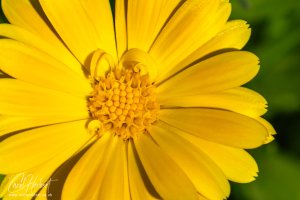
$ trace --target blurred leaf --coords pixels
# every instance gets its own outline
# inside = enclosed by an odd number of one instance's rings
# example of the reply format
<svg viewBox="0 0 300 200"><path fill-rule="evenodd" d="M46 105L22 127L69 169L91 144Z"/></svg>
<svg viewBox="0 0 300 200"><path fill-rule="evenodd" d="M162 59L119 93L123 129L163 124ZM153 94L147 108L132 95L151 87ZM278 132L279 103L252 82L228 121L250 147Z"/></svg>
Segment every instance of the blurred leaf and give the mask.
<svg viewBox="0 0 300 200"><path fill-rule="evenodd" d="M275 117L273 121L274 126L278 133L279 133L276 137L279 142L280 140L280 147L284 149L285 150L290 152L290 154L300 157L300 150L299 146L300 136L300 128L299 123L300 115L300 111L290 114L283 114Z"/></svg>
<svg viewBox="0 0 300 200"><path fill-rule="evenodd" d="M296 158L291 156L288 154L280 152L279 151L275 143L261 148L254 151L254 156L259 166L260 171L257 180L251 183L247 184L233 184L234 189L232 195L233 199L242 200L293 200L300 199L300 175L299 171L300 167L300 162Z"/></svg>

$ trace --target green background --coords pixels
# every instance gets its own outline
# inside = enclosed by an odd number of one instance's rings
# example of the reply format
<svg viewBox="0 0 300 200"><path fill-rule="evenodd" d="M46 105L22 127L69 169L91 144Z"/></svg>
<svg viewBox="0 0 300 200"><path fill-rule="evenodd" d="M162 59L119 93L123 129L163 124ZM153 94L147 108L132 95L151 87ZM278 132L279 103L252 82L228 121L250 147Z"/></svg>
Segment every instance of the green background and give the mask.
<svg viewBox="0 0 300 200"><path fill-rule="evenodd" d="M259 176L255 182L248 184L233 184L231 199L234 200L300 200L300 25L300 1L296 0L239 0L232 0L233 8L232 19L246 19L252 28L252 36L248 44L245 49L249 50L257 54L260 59L261 65L261 69L259 75L247 86L259 92L268 100L269 110L265 117L272 123L277 132L276 141L266 146L251 152L257 161L260 169Z"/></svg>
<svg viewBox="0 0 300 200"><path fill-rule="evenodd" d="M255 182L248 184L238 184L232 183L232 191L230 200L300 200L300 103L300 4L300 0L232 0L233 10L231 18L247 20L252 29L252 36L248 44L245 49L253 52L258 55L261 61L261 70L258 76L247 86L259 92L268 99L269 107L269 111L265 116L274 126L277 132L276 140L271 144L255 150L249 151L257 161L260 169L259 176ZM2 13L0 13L0 22L6 22Z"/></svg>

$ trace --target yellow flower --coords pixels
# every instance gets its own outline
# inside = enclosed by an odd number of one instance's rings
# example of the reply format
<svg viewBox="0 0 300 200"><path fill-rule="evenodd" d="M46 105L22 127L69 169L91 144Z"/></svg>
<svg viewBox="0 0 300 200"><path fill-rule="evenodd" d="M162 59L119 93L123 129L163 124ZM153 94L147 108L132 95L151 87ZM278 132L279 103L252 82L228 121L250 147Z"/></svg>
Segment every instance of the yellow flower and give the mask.
<svg viewBox="0 0 300 200"><path fill-rule="evenodd" d="M253 78L259 70L258 58L250 52L239 51L249 39L250 31L245 21L239 20L227 21L231 10L230 3L226 0L116 0L112 15L109 0L2 0L3 10L10 23L0 25L0 69L11 78L0 79L0 156L0 173L7 175L1 185L0 194L5 199L15 198L30 199L34 195L39 199L45 199L47 195L53 198L66 200L85 199L117 200L121 199L144 200L156 199L177 200L203 199L218 200L228 198L230 191L229 180L242 183L253 181L258 171L255 161L244 149L255 148L271 141L275 132L270 124L260 117L266 112L266 101L262 96L241 86Z"/></svg>

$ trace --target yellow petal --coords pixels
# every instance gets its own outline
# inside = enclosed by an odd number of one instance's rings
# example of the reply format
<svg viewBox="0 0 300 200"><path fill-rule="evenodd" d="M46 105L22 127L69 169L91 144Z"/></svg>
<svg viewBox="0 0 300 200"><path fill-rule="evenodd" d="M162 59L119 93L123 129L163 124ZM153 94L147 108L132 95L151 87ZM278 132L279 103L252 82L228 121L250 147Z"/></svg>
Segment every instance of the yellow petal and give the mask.
<svg viewBox="0 0 300 200"><path fill-rule="evenodd" d="M49 199L48 196L51 197L52 195L53 194L48 194L47 189L47 187L43 187L42 190L40 190L36 198L34 199L37 200L48 200Z"/></svg>
<svg viewBox="0 0 300 200"><path fill-rule="evenodd" d="M156 64L154 59L150 55L145 52L140 50L141 49L130 49L124 54L120 61L120 66L123 66L124 68L133 67L133 68L138 67L142 75L147 74L148 74L150 79L154 82L156 77L157 77L157 71L158 67Z"/></svg>
<svg viewBox="0 0 300 200"><path fill-rule="evenodd" d="M257 73L259 69L258 62L258 58L253 54L249 52L237 51L221 54L200 62L190 67L179 73L162 83L158 86L157 91L162 98L166 95L173 98L177 97L202 94L207 93L211 93L233 88L242 85L246 83L254 77Z"/></svg>
<svg viewBox="0 0 300 200"><path fill-rule="evenodd" d="M198 192L209 199L215 200L224 199L229 196L230 190L230 186L226 178L223 173L215 164L210 158L192 144L183 138L178 135L183 134L179 130L171 127L162 122L159 122L152 126L150 132L151 135L157 143L178 165L184 171L195 186Z"/></svg>
<svg viewBox="0 0 300 200"><path fill-rule="evenodd" d="M8 24L0 24L0 35L11 39L16 40L38 49L48 54L54 58L58 59L60 61L72 70L78 74L82 77L84 77L84 73L81 65L71 53L67 50L65 46L59 45L54 44L56 43L51 43L51 41L47 40L39 35L31 32L23 28L14 25Z"/></svg>
<svg viewBox="0 0 300 200"><path fill-rule="evenodd" d="M109 133L106 133L94 143L80 159L73 168L68 176L63 188L62 195L62 199L79 199L88 200L99 199L98 194L100 187L104 184L103 180L105 176L105 174L109 172L110 161L117 158L112 156L116 150L119 138L116 138Z"/></svg>
<svg viewBox="0 0 300 200"><path fill-rule="evenodd" d="M138 139L134 141L135 146L142 165L146 173L154 187L161 197L163 199L183 199L188 200L193 199L197 199L197 194L196 190L191 182L184 172L180 169L178 165L155 144L149 136L142 134Z"/></svg>
<svg viewBox="0 0 300 200"><path fill-rule="evenodd" d="M181 107L197 107L218 108L228 110L243 114L248 116L255 117L263 115L267 111L266 106L267 102L261 95L249 89L241 87L231 89L215 93L194 95L191 94L188 96L183 95L179 98L168 96L170 93L158 96L160 104L166 107L174 106Z"/></svg>
<svg viewBox="0 0 300 200"><path fill-rule="evenodd" d="M42 10L39 6L38 0L3 0L2 5L5 15L10 22L10 23L18 26L30 31L31 32L38 35L47 41L53 44L62 47L64 46L61 42L52 31L50 27L46 18L40 16L45 16ZM23 12L26 11L26 14Z"/></svg>
<svg viewBox="0 0 300 200"><path fill-rule="evenodd" d="M266 128L268 132L268 136L265 141L265 144L267 144L274 140L274 136L272 136L277 134L276 131L270 123L264 119L260 117L257 117L256 120L257 120Z"/></svg>
<svg viewBox="0 0 300 200"><path fill-rule="evenodd" d="M125 3L125 0L117 0L119 1L115 1L115 29L117 46L118 58L120 59L125 51L127 50L127 30L126 17L127 9L126 11L127 1Z"/></svg>
<svg viewBox="0 0 300 200"><path fill-rule="evenodd" d="M131 142L129 142L128 145L128 168L129 178L130 192L132 200L141 200L139 199L148 200L152 200L159 199L159 197L153 186L149 180L148 179L142 167L139 167L141 164L139 159L137 159L134 151L134 147L133 147Z"/></svg>
<svg viewBox="0 0 300 200"><path fill-rule="evenodd" d="M230 13L230 4L227 2L220 3L220 0L186 0L171 18L161 32L155 41L150 51L151 55L156 59L160 68L158 80L163 80L165 76L174 66L209 40L216 34L217 34L226 22Z"/></svg>
<svg viewBox="0 0 300 200"><path fill-rule="evenodd" d="M128 45L128 49L137 48L142 50L148 52L151 46L167 19L170 17L171 13L181 0L171 0L173 1L165 0L156 1L154 0L146 0L142 1L138 0L129 0L127 4L127 23Z"/></svg>
<svg viewBox="0 0 300 200"><path fill-rule="evenodd" d="M262 145L266 139L268 135L267 129L258 121L252 118L233 112L215 109L197 108L186 108L180 109L164 109L160 110L159 119L179 129L191 134L210 141L235 147L248 149L257 147Z"/></svg>
<svg viewBox="0 0 300 200"><path fill-rule="evenodd" d="M11 185L10 183L14 181L14 177L17 175L13 174L15 175L6 175L1 182L0 191L0 197L3 198L9 191L9 187L10 189Z"/></svg>
<svg viewBox="0 0 300 200"><path fill-rule="evenodd" d="M180 132L182 137L183 137L196 146L214 161L217 165L224 173L229 180L236 182L243 183L247 183L253 181L257 175L258 169L257 165L255 161L245 150L231 147L215 143L204 140L189 134L183 133L185 132Z"/></svg>
<svg viewBox="0 0 300 200"><path fill-rule="evenodd" d="M249 26L246 21L240 20L234 20L226 23L223 29L215 36L210 40L196 50L190 55L178 64L177 64L171 72L175 73L194 62L208 55L221 50L236 49L241 49L246 44L249 39L251 32L250 28L249 30Z"/></svg>
<svg viewBox="0 0 300 200"><path fill-rule="evenodd" d="M85 128L86 120L77 121L48 126L25 131L21 133L10 137L1 142L0 147L0 163L6 163L0 166L0 173L3 174L18 173L35 167L65 152L70 151L70 149L76 150L76 149L80 150L83 145L90 139L91 135L88 134Z"/></svg>
<svg viewBox="0 0 300 200"><path fill-rule="evenodd" d="M111 55L116 62L117 56L114 26L113 17L112 15L111 8L109 0L80 0L81 3L94 27L97 33L97 36L101 43L99 44L98 48L102 49L103 50L107 53Z"/></svg>
<svg viewBox="0 0 300 200"><path fill-rule="evenodd" d="M79 149L75 146L71 147L60 153L60 154L36 167L17 174L7 175L1 185L1 196L4 196L4 199L8 199L12 198L12 200L17 196L22 198L28 200L32 199L33 195L38 193L37 197L41 199L47 197L47 188L51 185L59 184L58 180L59 181L63 181L56 179L52 178L51 176L58 167L76 153ZM41 188L42 192L38 192Z"/></svg>
<svg viewBox="0 0 300 200"><path fill-rule="evenodd" d="M57 91L41 87L21 81L14 79L0 79L0 113L5 115L9 115L27 117L34 117L41 116L39 117L60 116L57 118L71 118L72 120L85 119L89 117L88 109L87 109L85 97L76 97Z"/></svg>
<svg viewBox="0 0 300 200"><path fill-rule="evenodd" d="M19 200L31 200L42 186L47 184L47 181L48 177L46 176L41 176L40 174L30 171L32 172L24 172L12 175L7 175L4 179L1 184L1 195L0 195L3 199L4 200L15 200L17 196Z"/></svg>
<svg viewBox="0 0 300 200"><path fill-rule="evenodd" d="M64 42L78 59L82 64L85 64L89 55L94 51L99 48L105 51L110 51L104 48L107 41L102 42L100 37L95 28L94 21L90 19L90 17L84 7L90 7L90 3L86 5L83 5L82 1L63 0L59 1L39 0L40 3L47 17L57 32ZM93 10L92 12L94 15L95 13Z"/></svg>
<svg viewBox="0 0 300 200"><path fill-rule="evenodd" d="M59 123L72 121L77 120L74 116L65 116L61 115L53 117L54 116L47 116L29 117L9 116L2 116L4 115L0 116L0 136L16 131L23 130L28 128L32 128L40 126L42 126Z"/></svg>
<svg viewBox="0 0 300 200"><path fill-rule="evenodd" d="M45 53L16 41L5 39L1 39L0 44L0 66L1 70L14 77L18 79L38 85L48 88L54 89L77 95L86 95L90 93L91 87L89 81L75 73L68 67L54 58Z"/></svg>
<svg viewBox="0 0 300 200"><path fill-rule="evenodd" d="M97 80L100 76L105 77L107 72L108 72L113 69L114 63L113 58L108 54L103 51L104 50L99 49L95 51L92 56L91 59L90 65L88 69L90 73L91 77Z"/></svg>
<svg viewBox="0 0 300 200"><path fill-rule="evenodd" d="M210 200L200 194L198 196L198 200Z"/></svg>
<svg viewBox="0 0 300 200"><path fill-rule="evenodd" d="M124 141L117 137L113 139L117 140L117 144L113 154L111 154L107 168L108 170L105 172L100 189L98 190L97 199L126 200L131 200L131 199L129 191L128 174L127 167L127 147Z"/></svg>

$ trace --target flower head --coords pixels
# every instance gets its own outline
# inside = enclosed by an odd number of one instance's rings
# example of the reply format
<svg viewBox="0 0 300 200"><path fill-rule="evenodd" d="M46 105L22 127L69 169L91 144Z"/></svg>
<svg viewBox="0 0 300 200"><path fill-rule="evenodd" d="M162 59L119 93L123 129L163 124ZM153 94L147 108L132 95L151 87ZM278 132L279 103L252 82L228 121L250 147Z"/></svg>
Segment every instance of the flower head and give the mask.
<svg viewBox="0 0 300 200"><path fill-rule="evenodd" d="M253 181L258 171L255 161L244 149L255 148L271 141L275 132L271 125L261 117L266 111L266 101L262 96L241 86L253 78L259 70L258 59L254 54L240 50L249 39L250 31L245 21L239 20L227 21L231 10L230 3L226 0L116 0L113 14L108 0L52 0L2 0L3 11L11 24L0 24L0 68L9 78L0 78L0 133L2 141L0 145L0 173L7 175L1 185L0 193L5 199L16 195L31 199L34 195L40 200L50 195L55 199L133 199L160 199L173 200L206 199L219 200L227 198L230 192L229 180L242 183Z"/></svg>

